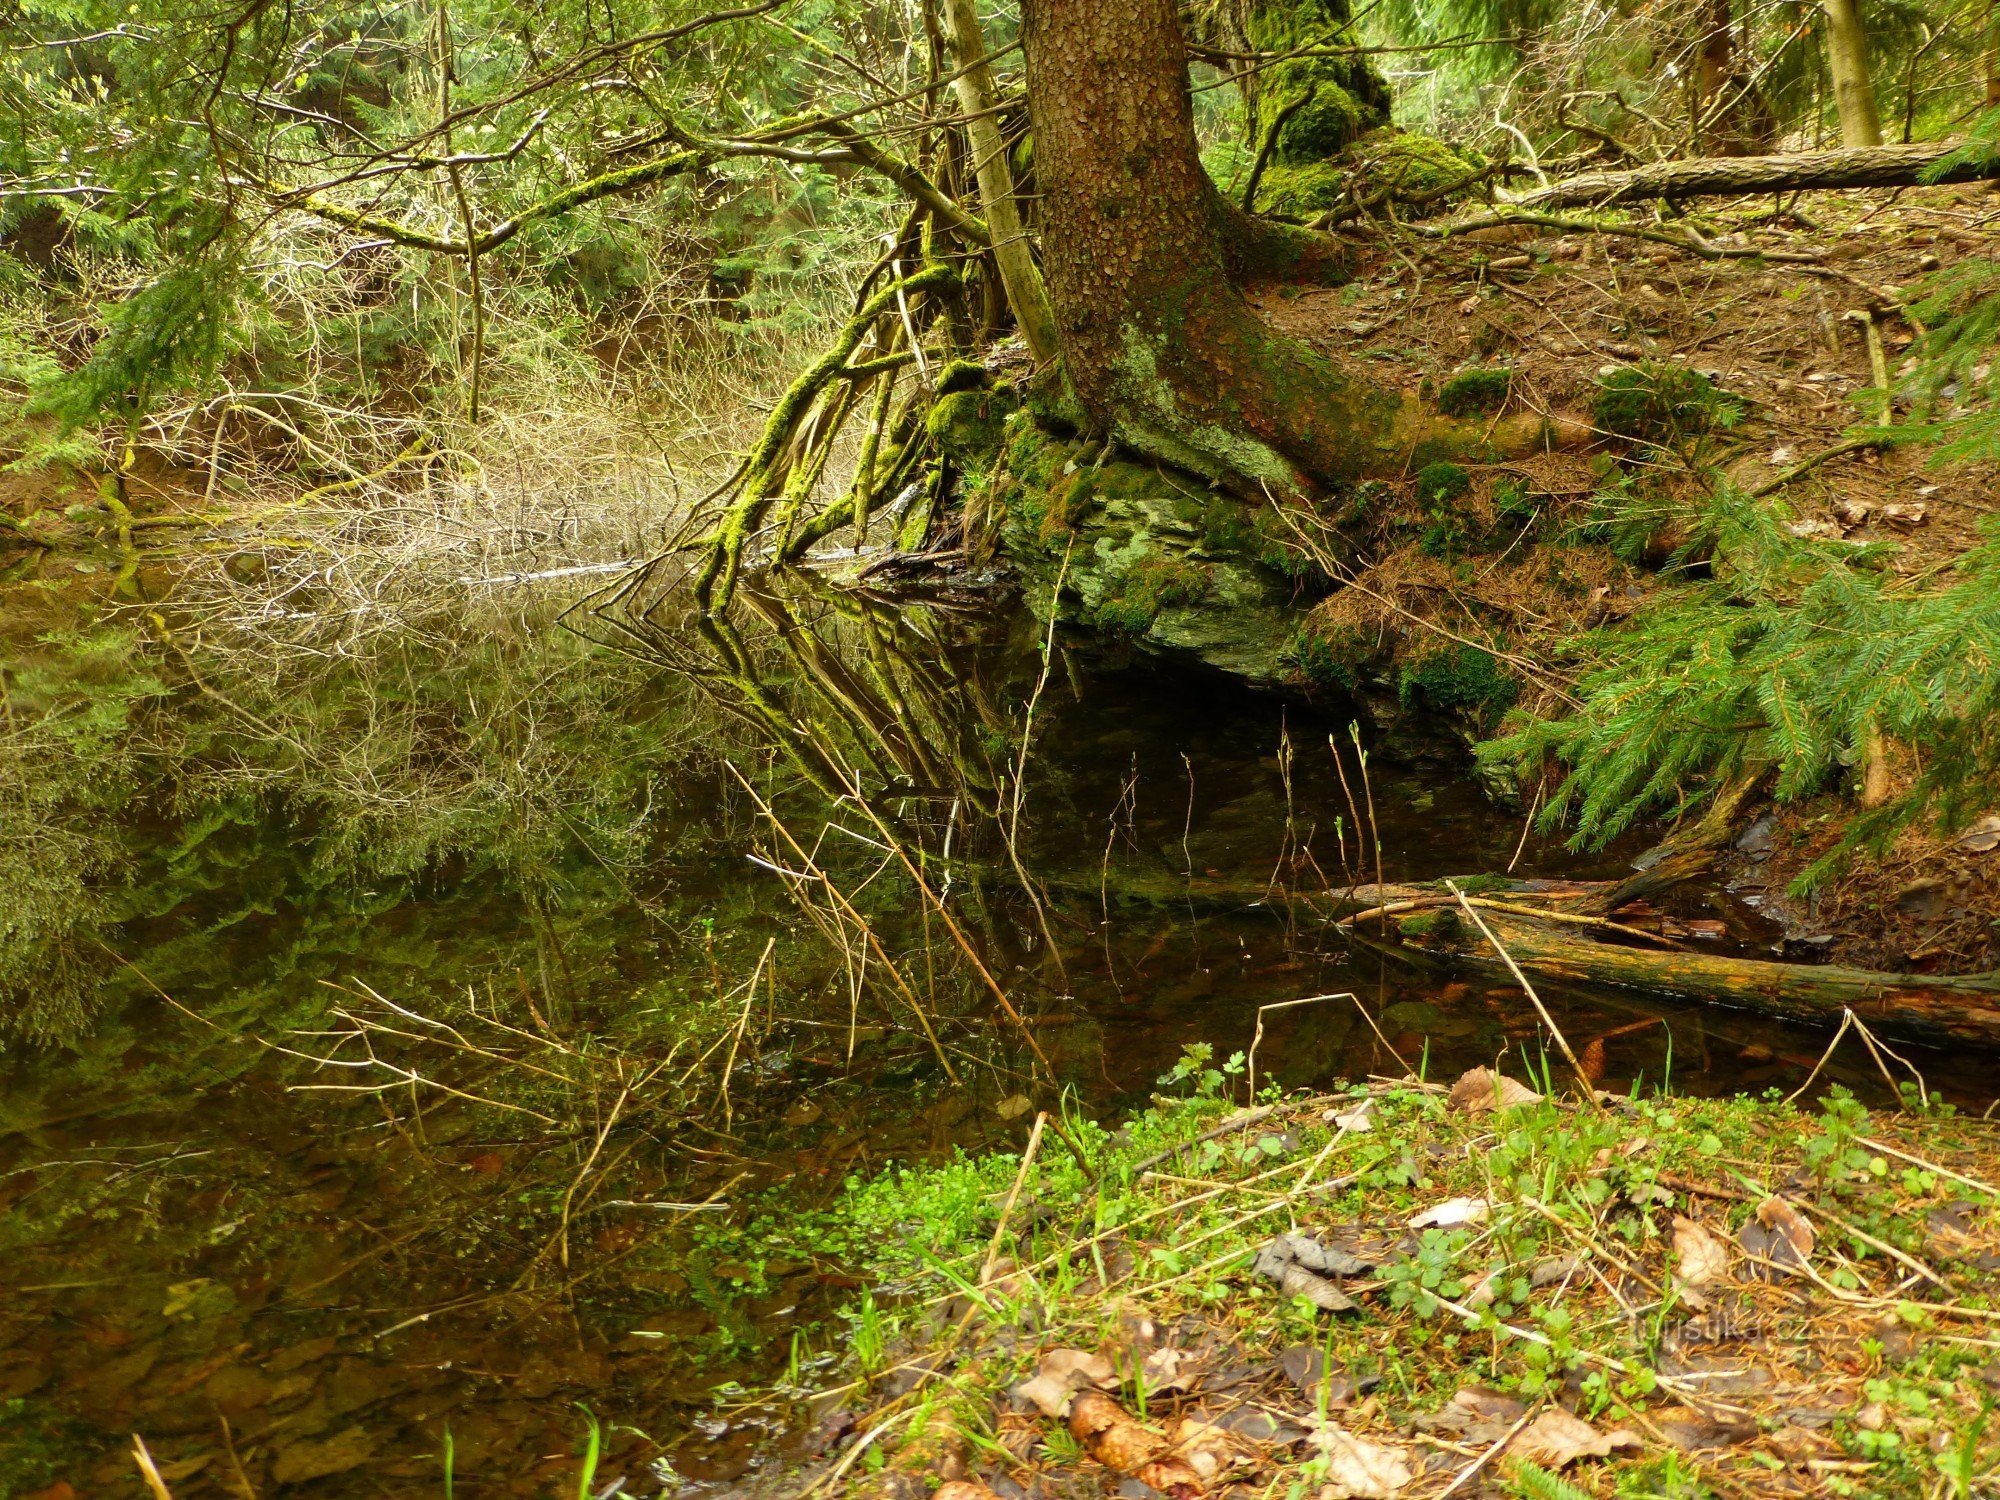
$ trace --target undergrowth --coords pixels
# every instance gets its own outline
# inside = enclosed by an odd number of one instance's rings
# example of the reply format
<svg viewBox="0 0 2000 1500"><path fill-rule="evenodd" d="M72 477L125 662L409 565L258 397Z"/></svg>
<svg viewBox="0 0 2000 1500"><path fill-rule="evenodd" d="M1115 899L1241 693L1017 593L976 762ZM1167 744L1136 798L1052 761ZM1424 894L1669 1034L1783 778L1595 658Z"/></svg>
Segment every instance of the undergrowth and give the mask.
<svg viewBox="0 0 2000 1500"><path fill-rule="evenodd" d="M1552 759L1568 771L1541 816L1544 831L1568 827L1573 847L1600 847L1646 816L1682 814L1734 776L1771 771L1776 799L1791 803L1831 787L1878 744L1921 746L1921 765L1912 784L1892 802L1857 819L1837 852L1806 872L1807 882L1825 876L1841 852L1878 846L1920 817L1935 816L1946 829L1966 821L2000 797L2000 520L1984 518L1981 542L1953 563L1941 587L1898 576L1886 566L1888 548L1792 534L1782 510L1723 484L1676 520L1684 540L1665 572L1682 580L1661 590L1632 619L1597 630L1564 648L1581 668L1574 693L1581 705L1566 713L1523 712L1480 752L1490 761L1533 767ZM1648 525L1658 527L1660 502L1619 494L1612 505L1627 518L1649 504Z"/></svg>
<svg viewBox="0 0 2000 1500"><path fill-rule="evenodd" d="M1987 1147L1946 1105L1908 1098L1922 1118L1874 1116L1838 1088L1815 1111L1770 1098L1699 1099L1633 1089L1598 1111L1524 1090L1508 1108L1411 1078L1305 1096L1265 1090L1260 1111L1231 1112L1244 1066L1198 1047L1161 1083L1167 1091L1116 1132L1060 1115L1031 1160L991 1153L854 1181L814 1240L834 1239L871 1281L832 1352L862 1429L905 1423L869 1469L920 1469L954 1447L972 1473L1060 1483L1117 1463L1088 1431L1076 1437L1022 1380L1100 1352L1113 1373L1095 1378L1139 1425L1198 1446L1211 1438L1175 1418L1226 1423L1246 1399L1275 1419L1225 1451L1235 1477L1295 1496L1328 1479L1330 1431L1436 1477L1431 1493L1500 1434L1470 1427L1464 1394L1529 1419L1557 1408L1626 1439L1605 1469L1524 1443L1495 1460L1490 1477L1516 1496L1734 1494L1779 1470L1841 1474L1840 1494L1915 1496L1992 1469L1977 1351L1987 1314L1968 1239L1940 1240L1940 1213L1961 1225L1985 1198L1932 1163ZM1336 1311L1251 1264L1286 1231L1345 1249L1348 1269L1327 1274L1352 1306ZM1786 1204L1819 1226L1805 1272L1765 1277L1764 1225L1786 1222ZM1733 1419L1715 1418L1702 1386L1723 1367L1760 1378L1727 1387ZM1940 1280L1912 1284L1895 1256L1925 1264ZM1410 1432L1459 1437L1432 1458ZM1789 1425L1791 1411L1822 1408L1810 1431ZM1706 1431L1683 1451L1665 1433Z"/></svg>

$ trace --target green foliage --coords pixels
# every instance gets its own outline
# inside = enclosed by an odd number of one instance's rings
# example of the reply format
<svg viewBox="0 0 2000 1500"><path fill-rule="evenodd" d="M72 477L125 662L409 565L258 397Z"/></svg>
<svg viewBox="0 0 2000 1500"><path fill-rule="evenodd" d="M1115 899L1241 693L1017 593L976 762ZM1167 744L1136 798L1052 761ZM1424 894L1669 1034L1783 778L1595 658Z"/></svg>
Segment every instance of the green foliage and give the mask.
<svg viewBox="0 0 2000 1500"><path fill-rule="evenodd" d="M1432 513L1461 499L1471 491L1471 476L1463 466L1449 462L1435 462L1419 470L1415 478L1414 496L1417 502L1427 513Z"/></svg>
<svg viewBox="0 0 2000 1500"><path fill-rule="evenodd" d="M201 257L186 265L174 265L139 291L110 308L104 316L104 330L81 367L44 382L28 406L29 413L55 416L64 431L74 429L102 415L137 417L149 411L159 396L198 385L214 373L228 346L238 285L233 266L227 258Z"/></svg>
<svg viewBox="0 0 2000 1500"><path fill-rule="evenodd" d="M1440 387L1437 402L1439 411L1446 416L1463 417L1489 414L1500 410L1507 400L1511 386L1512 370L1504 367L1498 369L1476 368L1464 370L1452 376Z"/></svg>
<svg viewBox="0 0 2000 1500"><path fill-rule="evenodd" d="M1707 374L1663 360L1619 368L1601 379L1593 405L1593 422L1602 431L1639 442L1662 443L1732 426L1741 414L1741 402L1717 388Z"/></svg>
<svg viewBox="0 0 2000 1500"><path fill-rule="evenodd" d="M1398 696L1406 706L1421 706L1438 713L1460 713L1478 728L1494 724L1518 696L1519 686L1491 653L1474 646L1454 642L1417 648L1399 667Z"/></svg>
<svg viewBox="0 0 2000 1500"><path fill-rule="evenodd" d="M1302 628L1285 649L1284 660L1312 685L1354 693L1361 688L1363 670L1375 651L1374 643L1361 632L1350 627L1316 628L1310 625Z"/></svg>
<svg viewBox="0 0 2000 1500"><path fill-rule="evenodd" d="M1944 587L1907 583L1878 567L1879 550L1791 534L1780 509L1724 486L1687 519L1685 554L1712 555L1712 577L1665 590L1630 620L1595 632L1581 643L1580 708L1564 716L1524 719L1480 754L1530 767L1550 757L1570 769L1541 819L1546 831L1568 824L1575 847L1598 847L1647 815L1680 813L1749 767L1775 767L1777 799L1793 802L1827 787L1876 734L1924 747L1923 768L1908 795L1855 823L1850 842L1878 844L1919 815L1933 815L1949 828L2000 798L2000 520L1985 518L1981 542L1957 561Z"/></svg>

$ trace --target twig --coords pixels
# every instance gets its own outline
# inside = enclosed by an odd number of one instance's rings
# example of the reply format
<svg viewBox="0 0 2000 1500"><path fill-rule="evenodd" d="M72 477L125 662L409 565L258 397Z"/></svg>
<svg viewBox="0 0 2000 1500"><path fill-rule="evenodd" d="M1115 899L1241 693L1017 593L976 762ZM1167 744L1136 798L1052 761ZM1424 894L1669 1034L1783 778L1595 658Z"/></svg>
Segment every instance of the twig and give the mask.
<svg viewBox="0 0 2000 1500"><path fill-rule="evenodd" d="M1016 1175L1001 1211L977 1284L982 1290L991 1282L1009 1221L1036 1154L1048 1116L1045 1110L1037 1114Z"/></svg>
<svg viewBox="0 0 2000 1500"><path fill-rule="evenodd" d="M1497 951L1532 1003L1574 1072L1593 1108L1601 1112L1604 1108L1594 1085L1532 985L1510 954L1451 879L1443 881L1466 914Z"/></svg>

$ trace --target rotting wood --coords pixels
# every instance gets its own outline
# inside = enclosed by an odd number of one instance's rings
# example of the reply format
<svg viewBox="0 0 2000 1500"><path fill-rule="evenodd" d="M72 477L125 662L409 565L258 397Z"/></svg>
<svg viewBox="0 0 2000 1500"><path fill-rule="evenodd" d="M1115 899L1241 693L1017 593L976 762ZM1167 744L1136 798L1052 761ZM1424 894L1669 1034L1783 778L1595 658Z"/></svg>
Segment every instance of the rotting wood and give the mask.
<svg viewBox="0 0 2000 1500"><path fill-rule="evenodd" d="M1959 141L1940 141L1784 155L1694 158L1656 163L1634 169L1578 174L1521 196L1513 205L1525 208L1577 207L1703 196L1750 196L1811 189L1911 186L1926 181L1953 183L2000 179L2000 155L1977 156L1939 168L1961 146Z"/></svg>
<svg viewBox="0 0 2000 1500"><path fill-rule="evenodd" d="M1809 965L1709 954L1647 950L1592 939L1539 920L1495 912L1486 920L1517 964L1535 974L1563 981L1612 985L1821 1024L1851 1009L1878 1027L1920 1037L2000 1045L2000 974L1941 976L1892 974L1831 965ZM1406 948L1497 969L1504 967L1477 933L1442 914L1412 932L1407 920L1401 938Z"/></svg>

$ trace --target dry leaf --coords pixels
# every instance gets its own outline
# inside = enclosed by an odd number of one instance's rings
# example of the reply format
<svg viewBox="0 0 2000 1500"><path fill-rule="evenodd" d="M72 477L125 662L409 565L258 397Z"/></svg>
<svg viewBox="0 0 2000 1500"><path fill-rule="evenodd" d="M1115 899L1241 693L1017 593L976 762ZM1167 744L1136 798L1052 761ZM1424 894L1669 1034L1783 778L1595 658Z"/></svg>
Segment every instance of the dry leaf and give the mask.
<svg viewBox="0 0 2000 1500"><path fill-rule="evenodd" d="M1408 1486L1414 1477L1407 1461L1407 1450L1348 1433L1336 1424L1327 1423L1313 1432L1310 1439L1325 1454L1327 1482L1319 1492L1319 1500L1389 1500Z"/></svg>
<svg viewBox="0 0 2000 1500"><path fill-rule="evenodd" d="M1074 1393L1087 1386L1108 1388L1117 1384L1117 1374L1111 1362L1102 1355L1072 1348L1062 1348L1047 1352L1039 1360L1037 1375L1013 1388L1013 1395L1032 1404L1046 1416L1061 1416L1069 1406Z"/></svg>
<svg viewBox="0 0 2000 1500"><path fill-rule="evenodd" d="M951 1480L944 1484L931 1496L931 1500L1000 1500L996 1492L982 1482L970 1480Z"/></svg>
<svg viewBox="0 0 2000 1500"><path fill-rule="evenodd" d="M1405 1226L1411 1229L1446 1228L1485 1222L1490 1214L1489 1203L1483 1198L1460 1197L1447 1200L1410 1218Z"/></svg>
<svg viewBox="0 0 2000 1500"><path fill-rule="evenodd" d="M1173 1347L1164 1347L1155 1350L1146 1356L1141 1367L1141 1374L1145 1390L1153 1393L1192 1389L1196 1376L1194 1357L1186 1350Z"/></svg>
<svg viewBox="0 0 2000 1500"><path fill-rule="evenodd" d="M1184 1417L1169 1433L1174 1451L1200 1478L1205 1485L1210 1485L1232 1468L1253 1466L1262 1458L1260 1449L1237 1434L1223 1427L1191 1417Z"/></svg>
<svg viewBox="0 0 2000 1500"><path fill-rule="evenodd" d="M1815 1232L1798 1210L1783 1198L1772 1196L1758 1206L1754 1220L1745 1225L1738 1239L1747 1252L1770 1262L1782 1272L1793 1273L1803 1268L1811 1256L1816 1244Z"/></svg>
<svg viewBox="0 0 2000 1500"><path fill-rule="evenodd" d="M1469 1070L1458 1079L1448 1096L1447 1105L1452 1110L1474 1115L1542 1101L1542 1096L1520 1083L1483 1066Z"/></svg>
<svg viewBox="0 0 2000 1500"><path fill-rule="evenodd" d="M1883 519L1898 527L1911 528L1925 524L1928 520L1926 507L1920 504L1906 503L1893 503L1882 506L1881 513Z"/></svg>
<svg viewBox="0 0 2000 1500"><path fill-rule="evenodd" d="M1956 843L1958 848L1975 853L1989 853L2000 847L2000 814L1990 814L1978 820L1957 837Z"/></svg>
<svg viewBox="0 0 2000 1500"><path fill-rule="evenodd" d="M1354 1133L1366 1132L1372 1129L1372 1111L1374 1102L1372 1098L1363 1100L1352 1109L1344 1113L1330 1111L1327 1118L1341 1130ZM2000 820L1996 820L1996 826L2000 826Z"/></svg>
<svg viewBox="0 0 2000 1500"><path fill-rule="evenodd" d="M1091 1458L1118 1473L1128 1475L1177 1500L1191 1500L1205 1491L1205 1484L1200 1474L1184 1457L1170 1451L1167 1440L1137 1423L1114 1399L1098 1391L1084 1391L1075 1398L1069 1417L1069 1428Z"/></svg>
<svg viewBox="0 0 2000 1500"><path fill-rule="evenodd" d="M1025 1114L1032 1106L1032 1102L1025 1094L1015 1094L1002 1099L994 1106L995 1112L1004 1120L1012 1120Z"/></svg>
<svg viewBox="0 0 2000 1500"><path fill-rule="evenodd" d="M1726 1244L1698 1222L1685 1216L1676 1215L1673 1220L1673 1247L1677 1263L1677 1278L1684 1287L1699 1289L1727 1279L1730 1258Z"/></svg>
<svg viewBox="0 0 2000 1500"><path fill-rule="evenodd" d="M1527 1427L1510 1447L1510 1455L1552 1470L1560 1470L1582 1457L1605 1457L1618 1448L1640 1446L1640 1439L1631 1431L1621 1428L1605 1433L1560 1407L1550 1407Z"/></svg>

